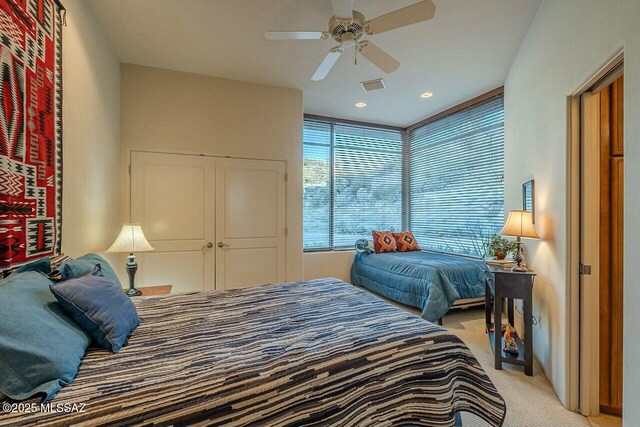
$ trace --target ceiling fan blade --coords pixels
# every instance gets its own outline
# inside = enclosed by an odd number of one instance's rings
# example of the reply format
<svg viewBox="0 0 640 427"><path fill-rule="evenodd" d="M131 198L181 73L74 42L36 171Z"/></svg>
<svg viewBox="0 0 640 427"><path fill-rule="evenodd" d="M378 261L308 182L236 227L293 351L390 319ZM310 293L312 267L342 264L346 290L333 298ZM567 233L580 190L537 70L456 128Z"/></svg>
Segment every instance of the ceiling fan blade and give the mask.
<svg viewBox="0 0 640 427"><path fill-rule="evenodd" d="M389 74L395 71L399 68L400 64L399 62L384 51L369 41L363 41L358 46L358 50L362 55L379 68L386 73Z"/></svg>
<svg viewBox="0 0 640 427"><path fill-rule="evenodd" d="M339 46L334 48L328 53L311 78L311 80L316 81L322 80L326 77L337 61L342 53L342 48Z"/></svg>
<svg viewBox="0 0 640 427"><path fill-rule="evenodd" d="M265 39L272 40L318 40L327 38L326 33L321 31L269 31L264 33Z"/></svg>
<svg viewBox="0 0 640 427"><path fill-rule="evenodd" d="M376 34L403 27L432 19L435 14L436 7L432 0L423 0L419 2L401 9L391 12L368 21L367 33L371 34Z"/></svg>
<svg viewBox="0 0 640 427"><path fill-rule="evenodd" d="M335 16L340 18L351 19L353 18L353 13L352 4L353 0L331 0L333 11Z"/></svg>

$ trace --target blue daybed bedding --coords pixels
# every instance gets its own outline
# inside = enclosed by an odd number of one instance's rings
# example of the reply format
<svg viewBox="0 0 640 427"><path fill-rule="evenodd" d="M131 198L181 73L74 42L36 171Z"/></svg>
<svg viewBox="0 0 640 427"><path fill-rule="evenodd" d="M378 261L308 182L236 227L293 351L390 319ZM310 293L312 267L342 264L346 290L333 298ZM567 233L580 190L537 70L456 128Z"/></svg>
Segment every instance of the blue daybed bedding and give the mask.
<svg viewBox="0 0 640 427"><path fill-rule="evenodd" d="M424 251L411 251L413 252L373 253L357 253L351 271L351 280L355 285L362 286L376 293L403 304L422 309L421 317L430 322L435 322L447 313L456 300L481 297L485 295L485 284L487 280L494 280L489 268L484 260Z"/></svg>

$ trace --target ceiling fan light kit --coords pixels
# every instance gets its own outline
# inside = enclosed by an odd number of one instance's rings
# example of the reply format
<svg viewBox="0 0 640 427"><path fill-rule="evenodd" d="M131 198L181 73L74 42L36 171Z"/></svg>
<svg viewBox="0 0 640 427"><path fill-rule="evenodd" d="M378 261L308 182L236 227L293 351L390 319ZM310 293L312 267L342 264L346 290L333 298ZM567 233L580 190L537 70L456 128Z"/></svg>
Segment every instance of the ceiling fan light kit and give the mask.
<svg viewBox="0 0 640 427"><path fill-rule="evenodd" d="M365 36L378 34L392 30L432 19L436 10L433 0L423 0L403 8L367 21L362 13L352 9L352 0L331 0L334 14L329 21L327 32L312 31L270 31L265 33L265 38L269 40L326 40L330 38L339 43L339 45L331 49L311 78L315 81L322 80L327 76L345 49L353 47L367 59L384 72L389 74L399 69L400 63L390 55L368 40L364 40Z"/></svg>

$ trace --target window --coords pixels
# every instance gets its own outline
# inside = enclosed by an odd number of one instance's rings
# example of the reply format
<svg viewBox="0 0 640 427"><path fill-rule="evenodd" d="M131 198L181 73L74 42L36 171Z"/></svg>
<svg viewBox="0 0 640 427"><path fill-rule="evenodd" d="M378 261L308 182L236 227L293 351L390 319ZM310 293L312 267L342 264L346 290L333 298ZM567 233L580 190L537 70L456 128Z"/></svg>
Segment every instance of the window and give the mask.
<svg viewBox="0 0 640 427"><path fill-rule="evenodd" d="M504 163L504 116L503 97L451 114L409 132L410 147L409 224L422 248L479 256L484 256L488 239L500 230L504 220L504 185L503 181Z"/></svg>
<svg viewBox="0 0 640 427"><path fill-rule="evenodd" d="M407 131L306 119L303 138L304 164L303 230L305 250L352 248L357 238L371 238L371 229L400 231L403 227L412 230L423 248L479 256L484 255L488 239L500 229L503 223L504 195L503 173L504 167L504 115L503 100L500 96Z"/></svg>
<svg viewBox="0 0 640 427"><path fill-rule="evenodd" d="M397 230L402 229L402 154L403 144L401 131L337 123L331 123L305 120L303 140L304 152L304 249L352 248L358 238L370 238L372 229Z"/></svg>
<svg viewBox="0 0 640 427"><path fill-rule="evenodd" d="M331 155L332 127L330 123L314 122L305 121L303 135L303 225L304 249L330 248L331 200Z"/></svg>

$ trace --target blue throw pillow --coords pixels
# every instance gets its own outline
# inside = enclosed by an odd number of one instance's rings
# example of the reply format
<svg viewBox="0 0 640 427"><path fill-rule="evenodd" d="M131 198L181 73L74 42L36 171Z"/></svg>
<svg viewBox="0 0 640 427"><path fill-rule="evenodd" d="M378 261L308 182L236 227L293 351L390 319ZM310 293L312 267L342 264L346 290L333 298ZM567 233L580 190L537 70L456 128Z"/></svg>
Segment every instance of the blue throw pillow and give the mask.
<svg viewBox="0 0 640 427"><path fill-rule="evenodd" d="M80 326L94 338L101 346L114 352L118 352L126 343L129 336L136 328L140 322L135 306L119 285L112 282L109 278L96 274L89 274L82 277L50 285L51 290L60 304Z"/></svg>
<svg viewBox="0 0 640 427"><path fill-rule="evenodd" d="M0 281L0 392L15 400L23 400L40 393L44 393L44 400L50 400L65 386L72 382L76 375L86 349L91 341L91 337L67 315L51 293L49 287L52 282L45 276L37 272L26 272L12 275L8 278Z"/></svg>
<svg viewBox="0 0 640 427"><path fill-rule="evenodd" d="M355 246L356 252L361 253L367 254L374 253L374 249L369 246L369 240L365 239L359 239L355 242Z"/></svg>
<svg viewBox="0 0 640 427"><path fill-rule="evenodd" d="M103 275L112 282L121 287L121 284L116 274L106 260L99 255L94 253L91 253L76 259L70 260L62 264L58 269L60 272L63 280L67 280L84 276L92 272L97 264L100 265Z"/></svg>
<svg viewBox="0 0 640 427"><path fill-rule="evenodd" d="M21 273L33 271L41 273L47 275L51 273L51 265L49 256L41 259L31 262L20 267L13 271L12 274L16 274Z"/></svg>

